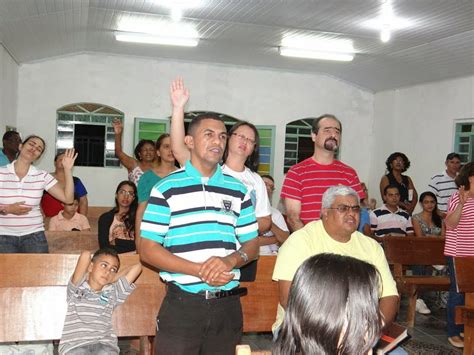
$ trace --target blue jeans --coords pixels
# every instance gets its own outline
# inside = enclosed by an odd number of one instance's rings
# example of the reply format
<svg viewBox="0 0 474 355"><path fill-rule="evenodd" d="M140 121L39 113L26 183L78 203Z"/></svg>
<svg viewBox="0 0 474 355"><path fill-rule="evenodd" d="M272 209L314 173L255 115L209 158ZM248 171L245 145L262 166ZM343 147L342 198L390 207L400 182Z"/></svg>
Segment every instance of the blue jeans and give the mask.
<svg viewBox="0 0 474 355"><path fill-rule="evenodd" d="M456 281L455 270L453 261L453 257L447 256L447 265L448 273L450 277L450 287L448 300L446 310L447 308L447 317L448 337L459 336L464 330L464 325L455 325L455 306L462 306L465 304L464 293L457 292L456 285Z"/></svg>
<svg viewBox="0 0 474 355"><path fill-rule="evenodd" d="M0 253L49 253L48 246L44 231L41 231L17 237L19 236L0 235Z"/></svg>

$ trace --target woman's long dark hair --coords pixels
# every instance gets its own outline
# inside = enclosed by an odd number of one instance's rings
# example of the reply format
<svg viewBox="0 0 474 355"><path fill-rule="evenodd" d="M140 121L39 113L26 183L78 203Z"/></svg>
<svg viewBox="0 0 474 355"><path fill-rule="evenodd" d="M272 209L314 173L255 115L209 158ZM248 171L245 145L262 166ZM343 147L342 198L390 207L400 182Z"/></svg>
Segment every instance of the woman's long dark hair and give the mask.
<svg viewBox="0 0 474 355"><path fill-rule="evenodd" d="M430 191L426 191L421 194L419 198L419 202L422 203L425 197L429 196L433 198L435 202L435 208L433 209L431 218L436 227L442 228L442 220L439 214L438 207L437 199L435 195L435 194Z"/></svg>
<svg viewBox="0 0 474 355"><path fill-rule="evenodd" d="M318 254L306 260L298 269L289 292L288 303L283 324L281 328L280 335L273 350L273 354L282 355L293 355L298 354L305 355L320 354L351 355L364 354L372 348L381 334L382 319L378 303L379 275L374 266L363 261L350 257L332 254Z"/></svg>
<svg viewBox="0 0 474 355"><path fill-rule="evenodd" d="M134 198L125 217L124 217L123 221L126 227L129 232L135 232L135 222L136 212L138 204L137 193L137 189L136 185L132 182L128 180L123 180L125 181L120 182L116 189L116 196L121 188L125 185L132 187L134 194ZM116 197L115 199L115 206L112 211L114 214L119 212L119 207L118 202Z"/></svg>
<svg viewBox="0 0 474 355"><path fill-rule="evenodd" d="M234 124L231 128L228 133L228 139L230 140L233 134L239 127L243 126L247 126L253 130L255 137L255 144L253 148L253 152L247 158L244 164L249 169L254 172L258 172L259 160L259 135L258 131L254 125L246 121L239 121ZM228 150L229 144L227 144L223 156L223 160L224 164L227 159L229 152Z"/></svg>

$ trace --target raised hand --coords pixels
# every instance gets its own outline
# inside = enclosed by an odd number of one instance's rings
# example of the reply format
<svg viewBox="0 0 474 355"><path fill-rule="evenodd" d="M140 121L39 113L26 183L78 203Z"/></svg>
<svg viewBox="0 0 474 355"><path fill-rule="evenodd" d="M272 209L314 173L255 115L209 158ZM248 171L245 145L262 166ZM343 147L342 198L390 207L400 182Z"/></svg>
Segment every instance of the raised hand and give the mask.
<svg viewBox="0 0 474 355"><path fill-rule="evenodd" d="M66 170L70 170L73 168L75 160L77 157L78 153L77 152L76 154L74 149L67 149L62 160L62 164L64 169Z"/></svg>
<svg viewBox="0 0 474 355"><path fill-rule="evenodd" d="M8 205L6 208L6 210L7 214L22 215L24 215L31 211L32 209L31 207L24 205L25 203L25 201L20 201L22 202L18 202Z"/></svg>
<svg viewBox="0 0 474 355"><path fill-rule="evenodd" d="M171 84L170 89L170 96L172 103L173 107L182 108L185 106L189 99L189 91L184 85L183 79L181 77L177 77Z"/></svg>
<svg viewBox="0 0 474 355"><path fill-rule="evenodd" d="M121 134L123 130L123 124L121 120L119 119L115 119L112 121L112 125L114 129L114 133L117 134Z"/></svg>

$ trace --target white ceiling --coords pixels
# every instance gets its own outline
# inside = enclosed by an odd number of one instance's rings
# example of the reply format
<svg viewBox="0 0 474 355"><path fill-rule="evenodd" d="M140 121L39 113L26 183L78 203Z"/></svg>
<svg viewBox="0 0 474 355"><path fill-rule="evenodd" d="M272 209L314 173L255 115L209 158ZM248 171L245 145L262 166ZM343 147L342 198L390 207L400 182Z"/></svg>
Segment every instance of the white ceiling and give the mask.
<svg viewBox="0 0 474 355"><path fill-rule="evenodd" d="M98 52L250 66L316 73L325 73L374 91L378 91L474 74L474 2L470 0L391 0L395 15L412 21L412 27L395 31L390 42L381 43L378 32L363 25L364 21L380 17L381 0L203 0L205 6L184 11L183 21L194 23L202 39L198 47L190 48L125 43L115 41L113 34L121 20L133 21L168 18L170 11L153 0L0 0L0 40L18 63L26 63L52 57L82 52ZM334 62L282 57L276 52L283 35L288 33L313 34L353 39L357 55L352 62Z"/></svg>

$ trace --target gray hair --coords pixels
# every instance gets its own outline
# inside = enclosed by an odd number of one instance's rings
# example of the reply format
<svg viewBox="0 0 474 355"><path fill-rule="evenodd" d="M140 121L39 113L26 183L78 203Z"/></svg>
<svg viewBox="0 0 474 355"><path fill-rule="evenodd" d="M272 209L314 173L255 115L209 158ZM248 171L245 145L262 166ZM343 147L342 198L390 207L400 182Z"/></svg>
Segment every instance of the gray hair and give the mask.
<svg viewBox="0 0 474 355"><path fill-rule="evenodd" d="M334 201L337 196L354 196L357 198L357 202L359 205L360 201L360 200L358 195L356 191L350 187L342 185L338 185L328 188L324 193L322 199L322 207L320 208L330 208Z"/></svg>

